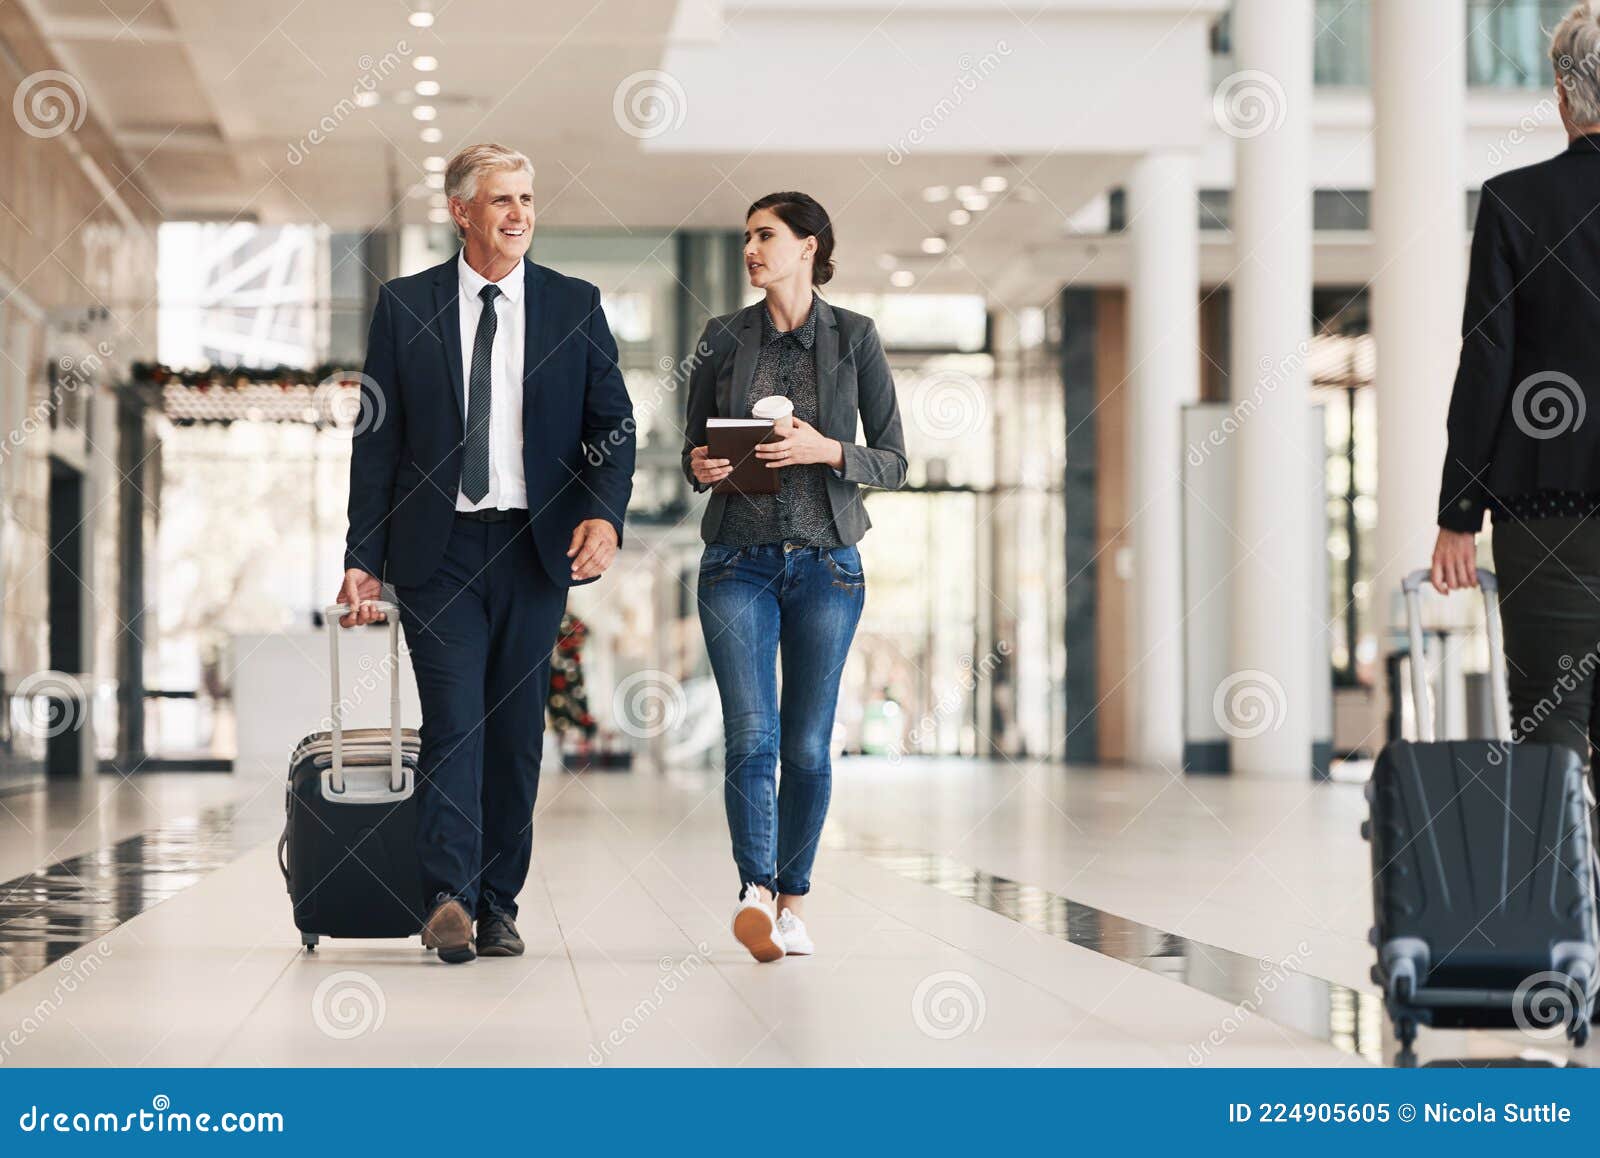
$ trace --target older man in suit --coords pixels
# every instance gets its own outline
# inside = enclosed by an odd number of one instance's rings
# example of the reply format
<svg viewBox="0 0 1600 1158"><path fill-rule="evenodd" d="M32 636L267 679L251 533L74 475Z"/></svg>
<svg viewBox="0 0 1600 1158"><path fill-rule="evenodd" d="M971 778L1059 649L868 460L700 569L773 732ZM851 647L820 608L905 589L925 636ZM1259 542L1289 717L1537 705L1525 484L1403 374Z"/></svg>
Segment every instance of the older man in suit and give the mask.
<svg viewBox="0 0 1600 1158"><path fill-rule="evenodd" d="M1600 20L1589 3L1580 3L1556 26L1550 50L1568 147L1548 160L1497 175L1484 183L1473 237L1460 361L1448 415L1449 444L1443 473L1432 575L1439 591L1476 585L1476 541L1486 510L1493 518L1492 554L1500 585L1514 732L1519 739L1568 745L1588 763L1592 739L1600 730L1600 651L1600 309Z"/></svg>
<svg viewBox="0 0 1600 1158"><path fill-rule="evenodd" d="M526 156L498 144L461 149L446 167L445 190L463 245L450 261L381 286L368 338L362 420L353 444L345 575L339 599L353 610L339 621L346 627L384 618L374 606L383 579L394 586L423 708L418 799L418 855L426 920L422 940L449 963L522 953L515 903L529 868L550 659L569 587L597 579L620 547L635 460L632 412L597 288L526 259L534 224L533 167Z"/></svg>

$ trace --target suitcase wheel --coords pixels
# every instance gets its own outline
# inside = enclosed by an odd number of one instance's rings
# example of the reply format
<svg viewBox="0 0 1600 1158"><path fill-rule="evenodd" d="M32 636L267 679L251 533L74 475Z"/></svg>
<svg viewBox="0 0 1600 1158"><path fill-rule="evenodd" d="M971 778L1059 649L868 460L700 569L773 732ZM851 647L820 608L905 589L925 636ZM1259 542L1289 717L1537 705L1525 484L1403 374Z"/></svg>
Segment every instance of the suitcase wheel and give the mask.
<svg viewBox="0 0 1600 1158"><path fill-rule="evenodd" d="M1406 1015L1395 1020L1395 1033L1403 1052L1410 1052L1417 1035L1417 1021L1413 1018Z"/></svg>
<svg viewBox="0 0 1600 1158"><path fill-rule="evenodd" d="M302 933L301 937L302 943L307 953L314 953L320 938L318 934L308 933Z"/></svg>
<svg viewBox="0 0 1600 1158"><path fill-rule="evenodd" d="M1574 1045L1581 1048L1586 1045L1590 1035L1590 1025L1588 1021L1580 1017L1569 1027L1569 1034Z"/></svg>

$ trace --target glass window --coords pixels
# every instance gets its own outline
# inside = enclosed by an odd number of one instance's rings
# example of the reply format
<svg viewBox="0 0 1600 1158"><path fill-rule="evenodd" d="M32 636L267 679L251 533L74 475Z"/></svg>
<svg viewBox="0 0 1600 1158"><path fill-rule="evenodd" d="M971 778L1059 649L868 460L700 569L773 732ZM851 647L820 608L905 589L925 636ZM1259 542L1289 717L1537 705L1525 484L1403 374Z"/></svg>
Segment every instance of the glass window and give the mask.
<svg viewBox="0 0 1600 1158"><path fill-rule="evenodd" d="M183 369L224 366L311 368L325 360L328 348L329 254L327 228L311 225L258 226L246 223L231 224L175 222L161 225L158 236L158 360Z"/></svg>
<svg viewBox="0 0 1600 1158"><path fill-rule="evenodd" d="M1508 88L1539 88L1554 85L1553 71L1548 58L1549 33L1572 8L1570 0L1467 0L1467 57L1469 85Z"/></svg>
<svg viewBox="0 0 1600 1158"><path fill-rule="evenodd" d="M898 294L830 294L827 299L833 304L873 317L885 349L925 350L980 352L987 347L987 307L982 295Z"/></svg>

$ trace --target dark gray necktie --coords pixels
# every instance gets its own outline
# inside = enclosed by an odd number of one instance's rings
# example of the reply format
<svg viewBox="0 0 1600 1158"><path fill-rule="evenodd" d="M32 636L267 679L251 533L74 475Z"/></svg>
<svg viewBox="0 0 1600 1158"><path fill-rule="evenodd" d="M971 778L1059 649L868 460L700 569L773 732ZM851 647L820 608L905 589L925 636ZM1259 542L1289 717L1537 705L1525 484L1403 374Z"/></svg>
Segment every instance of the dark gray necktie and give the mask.
<svg viewBox="0 0 1600 1158"><path fill-rule="evenodd" d="M494 301L501 291L495 284L488 284L478 292L483 304L476 331L471 364L467 412L469 424L465 444L465 455L462 472L462 491L471 502L477 503L487 494L489 487L489 453L491 402L491 365L493 344L497 328L497 319Z"/></svg>

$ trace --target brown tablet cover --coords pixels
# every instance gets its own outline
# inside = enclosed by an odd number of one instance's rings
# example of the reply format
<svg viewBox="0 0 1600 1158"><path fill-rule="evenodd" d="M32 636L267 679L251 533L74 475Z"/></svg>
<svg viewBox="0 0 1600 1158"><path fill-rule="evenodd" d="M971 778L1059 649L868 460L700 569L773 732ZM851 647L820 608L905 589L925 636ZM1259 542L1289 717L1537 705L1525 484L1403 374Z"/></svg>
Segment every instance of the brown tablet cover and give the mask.
<svg viewBox="0 0 1600 1158"><path fill-rule="evenodd" d="M754 454L754 447L761 442L777 441L779 437L771 420L711 418L707 420L708 458L729 460L732 470L729 476L712 487L712 494L776 494L779 490L778 470L770 468Z"/></svg>

